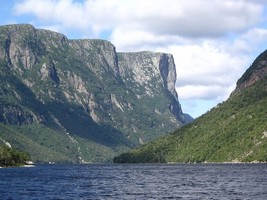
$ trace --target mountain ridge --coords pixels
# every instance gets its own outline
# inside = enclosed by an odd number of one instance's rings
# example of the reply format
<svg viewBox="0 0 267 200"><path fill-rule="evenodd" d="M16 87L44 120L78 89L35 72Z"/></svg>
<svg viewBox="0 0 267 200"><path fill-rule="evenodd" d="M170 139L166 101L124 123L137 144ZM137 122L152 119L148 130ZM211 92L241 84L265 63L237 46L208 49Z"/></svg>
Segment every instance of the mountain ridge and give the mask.
<svg viewBox="0 0 267 200"><path fill-rule="evenodd" d="M0 65L1 69L0 76L1 81L0 100L0 122L1 126L0 137L18 149L32 153L33 161L48 162L103 162L110 161L113 156L125 150L149 141L182 126L192 120L183 114L175 88L176 74L174 61L172 55L163 53L144 52L126 53L117 53L114 45L108 41L95 39L69 40L65 35L51 31L36 28L31 25L12 25L0 26Z"/></svg>

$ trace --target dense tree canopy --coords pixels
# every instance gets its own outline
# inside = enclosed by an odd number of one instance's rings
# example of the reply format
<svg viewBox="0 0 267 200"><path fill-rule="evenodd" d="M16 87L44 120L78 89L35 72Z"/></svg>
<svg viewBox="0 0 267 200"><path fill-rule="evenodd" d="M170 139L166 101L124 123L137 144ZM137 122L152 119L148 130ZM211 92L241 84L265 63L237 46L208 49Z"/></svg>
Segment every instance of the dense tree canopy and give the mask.
<svg viewBox="0 0 267 200"><path fill-rule="evenodd" d="M29 155L27 153L18 151L4 145L0 146L0 166L2 167L13 166L17 166L25 164L29 159Z"/></svg>

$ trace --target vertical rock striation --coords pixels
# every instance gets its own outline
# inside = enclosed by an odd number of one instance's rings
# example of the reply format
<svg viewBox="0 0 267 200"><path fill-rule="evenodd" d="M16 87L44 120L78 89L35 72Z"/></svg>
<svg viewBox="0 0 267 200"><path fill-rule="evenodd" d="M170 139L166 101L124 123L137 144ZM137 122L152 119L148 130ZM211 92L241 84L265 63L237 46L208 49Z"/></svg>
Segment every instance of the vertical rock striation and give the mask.
<svg viewBox="0 0 267 200"><path fill-rule="evenodd" d="M185 119L179 102L177 93L175 88L176 76L176 70L174 60L172 55L164 53L144 52L139 52L135 53L119 53L119 66L120 74L125 83L130 87L134 85L132 88L139 98L143 95L148 95L152 97L157 96L163 95L169 99L169 105L167 106L172 114L176 117L177 120L183 123L188 123Z"/></svg>

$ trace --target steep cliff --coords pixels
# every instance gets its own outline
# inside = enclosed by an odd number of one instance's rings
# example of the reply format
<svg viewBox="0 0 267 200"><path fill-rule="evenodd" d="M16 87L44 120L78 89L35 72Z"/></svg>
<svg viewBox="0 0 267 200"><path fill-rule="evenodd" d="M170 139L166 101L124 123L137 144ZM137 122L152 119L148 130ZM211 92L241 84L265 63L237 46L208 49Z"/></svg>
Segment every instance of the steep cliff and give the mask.
<svg viewBox="0 0 267 200"><path fill-rule="evenodd" d="M0 96L0 139L8 142L18 148L32 153L33 160L67 162L101 162L106 161L119 152L137 145L144 143L176 129L187 123L182 112L175 89L176 72L173 58L170 54L148 52L128 53L117 53L115 48L110 42L102 40L69 40L66 36L52 31L37 29L30 25L9 25L0 27L0 77L1 83Z"/></svg>
<svg viewBox="0 0 267 200"><path fill-rule="evenodd" d="M169 54L162 53L142 52L135 53L118 53L119 61L119 71L122 78L127 87L131 88L132 90L137 96L141 100L147 97L151 99L164 98L168 97L169 103L166 107L166 104L161 105L164 101L155 102L155 109L156 113L160 113L165 112L167 107L176 118L181 122L186 123L181 107L179 102L177 93L175 89L176 75L176 71L173 56Z"/></svg>

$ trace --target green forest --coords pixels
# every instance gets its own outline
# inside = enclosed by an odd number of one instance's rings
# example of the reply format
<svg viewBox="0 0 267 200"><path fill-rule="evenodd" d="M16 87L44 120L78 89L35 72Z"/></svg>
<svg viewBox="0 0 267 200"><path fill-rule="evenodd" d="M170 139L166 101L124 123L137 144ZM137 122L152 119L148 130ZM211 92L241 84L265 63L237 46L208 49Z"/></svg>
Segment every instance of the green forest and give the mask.
<svg viewBox="0 0 267 200"><path fill-rule="evenodd" d="M27 153L16 150L4 145L1 145L0 148L0 167L5 167L20 166L26 164L26 162L30 160L29 156Z"/></svg>
<svg viewBox="0 0 267 200"><path fill-rule="evenodd" d="M243 90L239 93L234 94L226 101L218 105L205 114L189 124L171 134L151 142L139 148L123 154L114 158L114 163L152 163L159 162L163 163L170 162L186 163L217 162L267 162L267 137L266 133L267 109L267 77L260 80L251 86Z"/></svg>

